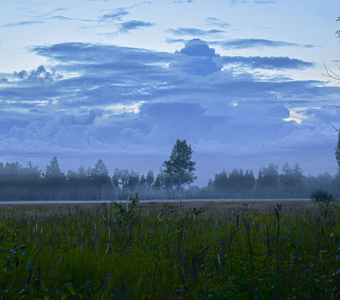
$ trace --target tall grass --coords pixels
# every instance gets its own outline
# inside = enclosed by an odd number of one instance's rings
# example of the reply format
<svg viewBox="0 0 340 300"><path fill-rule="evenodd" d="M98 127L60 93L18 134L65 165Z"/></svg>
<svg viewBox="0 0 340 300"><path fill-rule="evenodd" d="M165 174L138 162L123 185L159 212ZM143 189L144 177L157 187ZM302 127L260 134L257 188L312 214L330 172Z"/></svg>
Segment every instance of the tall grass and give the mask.
<svg viewBox="0 0 340 300"><path fill-rule="evenodd" d="M167 204L140 206L137 195L129 207L116 202L98 207L86 208L82 207L34 210L30 209L2 210L0 214L0 287L2 299L225 299L335 299L340 299L340 209L331 198L317 205L301 206L286 206L267 204L266 208L252 204L252 208L238 204L228 209L215 203L203 208L198 207L184 208Z"/></svg>

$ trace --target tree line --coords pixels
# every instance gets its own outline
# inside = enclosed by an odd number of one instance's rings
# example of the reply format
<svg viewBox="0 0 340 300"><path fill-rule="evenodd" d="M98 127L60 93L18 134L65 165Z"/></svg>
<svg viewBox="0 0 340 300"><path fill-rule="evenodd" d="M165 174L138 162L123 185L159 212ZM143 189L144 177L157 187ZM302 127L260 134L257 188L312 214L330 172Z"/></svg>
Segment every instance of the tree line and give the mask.
<svg viewBox="0 0 340 300"><path fill-rule="evenodd" d="M291 167L286 163L279 174L279 166L272 163L259 169L257 176L255 177L252 170L235 169L228 173L224 169L209 180L206 186L200 187L192 185L196 178L193 171L183 173L181 179L179 173L172 173L161 167L157 175L151 170L141 175L133 170L115 168L111 177L103 160L99 159L93 168L79 167L77 171L70 170L65 173L61 171L57 157L53 157L43 172L30 161L25 168L18 163L0 163L0 200L109 200L113 199L125 200L128 196L132 197L138 191L141 199L174 199L179 198L179 192L183 193L183 198L195 198L202 199L206 198L225 199L268 198L308 198L313 190L320 188L325 189L336 196L340 196L340 179L338 175L332 176L326 172L317 176L304 176L299 163ZM183 187L189 185L188 189Z"/></svg>

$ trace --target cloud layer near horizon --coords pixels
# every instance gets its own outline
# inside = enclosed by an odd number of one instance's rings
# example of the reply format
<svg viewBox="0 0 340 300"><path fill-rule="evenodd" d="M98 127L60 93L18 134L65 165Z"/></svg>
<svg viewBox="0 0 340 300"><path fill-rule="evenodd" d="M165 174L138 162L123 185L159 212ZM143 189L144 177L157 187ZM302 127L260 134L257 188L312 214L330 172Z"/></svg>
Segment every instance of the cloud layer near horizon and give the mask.
<svg viewBox="0 0 340 300"><path fill-rule="evenodd" d="M197 162L197 172L202 184L223 168L257 168L270 162L281 164L299 162L307 172L317 172L322 165L326 170L335 169L333 154L337 136L327 122L337 126L340 112L330 105L337 88L328 87L321 81L296 81L282 75L280 71L297 71L315 66L312 62L286 57L269 57L221 56L203 40L191 39L175 53L163 52L101 44L75 43L65 43L32 47L31 53L47 58L50 64L31 70L22 70L2 76L0 82L0 109L3 117L0 122L0 149L6 159L23 161L37 157L37 163L43 164L54 155L66 162L64 168L78 168L79 164L87 165L100 158L104 159L111 171L118 166L144 172L149 169L156 170L168 156L176 139L185 139L192 144ZM126 24L126 31L140 26L152 26L151 23ZM269 46L286 46L273 41ZM294 114L296 121L284 121ZM275 70L276 74L265 72ZM230 44L231 49L238 44Z"/></svg>

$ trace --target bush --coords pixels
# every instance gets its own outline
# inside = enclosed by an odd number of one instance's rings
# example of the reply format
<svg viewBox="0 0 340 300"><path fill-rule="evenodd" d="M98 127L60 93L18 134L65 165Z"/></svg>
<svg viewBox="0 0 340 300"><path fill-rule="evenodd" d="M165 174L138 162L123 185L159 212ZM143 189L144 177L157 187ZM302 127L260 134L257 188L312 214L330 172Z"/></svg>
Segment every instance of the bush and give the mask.
<svg viewBox="0 0 340 300"><path fill-rule="evenodd" d="M318 189L316 190L311 193L311 197L316 201L318 202L321 201L325 201L329 195L327 191L322 189Z"/></svg>

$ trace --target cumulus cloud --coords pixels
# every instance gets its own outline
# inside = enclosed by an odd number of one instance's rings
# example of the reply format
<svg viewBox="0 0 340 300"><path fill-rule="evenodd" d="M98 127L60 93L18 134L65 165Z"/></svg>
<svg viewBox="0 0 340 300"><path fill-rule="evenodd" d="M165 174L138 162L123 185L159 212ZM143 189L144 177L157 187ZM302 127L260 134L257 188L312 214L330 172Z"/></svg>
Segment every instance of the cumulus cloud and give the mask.
<svg viewBox="0 0 340 300"><path fill-rule="evenodd" d="M221 66L219 66L213 59L220 56L215 53L215 49L209 47L207 43L199 39L194 39L187 42L184 47L180 51L175 53L176 62L171 63L170 66L171 69L180 70L184 72L196 75L205 76L221 70Z"/></svg>
<svg viewBox="0 0 340 300"><path fill-rule="evenodd" d="M19 72L14 71L13 76L16 79L25 80L33 82L37 82L44 83L51 82L54 80L60 79L63 77L59 74L55 72L57 71L53 70L53 69L49 71L42 65L35 70L30 70L28 73L25 69Z"/></svg>

